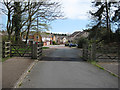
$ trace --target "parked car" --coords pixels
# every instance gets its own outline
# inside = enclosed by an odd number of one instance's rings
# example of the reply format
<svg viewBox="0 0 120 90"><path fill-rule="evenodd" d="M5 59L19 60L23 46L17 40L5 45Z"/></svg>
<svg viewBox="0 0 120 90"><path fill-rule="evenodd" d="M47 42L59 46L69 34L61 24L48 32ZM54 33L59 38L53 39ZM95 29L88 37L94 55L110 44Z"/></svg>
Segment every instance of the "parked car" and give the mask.
<svg viewBox="0 0 120 90"><path fill-rule="evenodd" d="M79 45L71 43L70 42L69 47L77 47Z"/></svg>
<svg viewBox="0 0 120 90"><path fill-rule="evenodd" d="M69 46L68 42L67 44L66 42L65 46Z"/></svg>

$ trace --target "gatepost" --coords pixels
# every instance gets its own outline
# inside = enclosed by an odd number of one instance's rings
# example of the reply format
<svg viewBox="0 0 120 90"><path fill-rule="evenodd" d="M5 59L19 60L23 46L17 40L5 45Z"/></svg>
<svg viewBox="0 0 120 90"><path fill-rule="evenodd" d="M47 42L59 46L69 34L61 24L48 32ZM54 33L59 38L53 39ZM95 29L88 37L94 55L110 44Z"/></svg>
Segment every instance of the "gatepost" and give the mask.
<svg viewBox="0 0 120 90"><path fill-rule="evenodd" d="M42 44L38 42L34 44L32 44L32 59L36 59L41 60L42 56Z"/></svg>
<svg viewBox="0 0 120 90"><path fill-rule="evenodd" d="M96 43L93 43L91 46L91 60L96 60Z"/></svg>

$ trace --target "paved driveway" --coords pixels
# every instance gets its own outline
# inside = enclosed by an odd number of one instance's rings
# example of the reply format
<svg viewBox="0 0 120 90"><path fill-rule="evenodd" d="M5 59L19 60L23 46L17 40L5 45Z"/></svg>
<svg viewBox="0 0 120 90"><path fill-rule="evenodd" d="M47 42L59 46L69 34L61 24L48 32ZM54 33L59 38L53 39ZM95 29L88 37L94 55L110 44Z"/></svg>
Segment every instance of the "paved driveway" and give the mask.
<svg viewBox="0 0 120 90"><path fill-rule="evenodd" d="M39 62L34 67L24 80L22 84L21 88L117 88L118 86L118 79L115 77L111 75L107 72L100 69L86 62L82 61L82 59L80 59L81 52L79 49L71 48L64 48L64 46L53 46L50 48L57 48L50 54L49 54L47 59ZM73 59L69 61L68 59ZM53 59L54 60L49 60L49 59ZM65 60L62 60L63 59Z"/></svg>

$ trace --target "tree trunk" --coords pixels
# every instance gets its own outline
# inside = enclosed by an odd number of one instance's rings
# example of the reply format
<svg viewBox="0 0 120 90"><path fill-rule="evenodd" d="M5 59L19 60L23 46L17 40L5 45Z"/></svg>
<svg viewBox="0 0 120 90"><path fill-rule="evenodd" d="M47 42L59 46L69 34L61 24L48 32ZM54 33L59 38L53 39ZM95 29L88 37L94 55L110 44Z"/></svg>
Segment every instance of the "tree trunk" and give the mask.
<svg viewBox="0 0 120 90"><path fill-rule="evenodd" d="M11 41L11 34L9 32L8 36L8 40Z"/></svg>
<svg viewBox="0 0 120 90"><path fill-rule="evenodd" d="M106 15L106 21L108 34L108 42L110 42L110 33L109 20L109 16L108 5L107 0L106 0L105 5L106 3L106 13L107 17Z"/></svg>
<svg viewBox="0 0 120 90"><path fill-rule="evenodd" d="M29 6L29 13L28 11L29 15L29 20L28 25L28 29L26 37L26 42L25 42L27 45L27 41L29 37L30 28L31 24L32 20L31 22L32 17L30 16L31 14L31 10Z"/></svg>
<svg viewBox="0 0 120 90"><path fill-rule="evenodd" d="M21 14L19 13L21 9L20 2L15 2L14 5L14 18L13 16L14 20L15 34L15 42L18 43L20 42L20 33L21 19Z"/></svg>

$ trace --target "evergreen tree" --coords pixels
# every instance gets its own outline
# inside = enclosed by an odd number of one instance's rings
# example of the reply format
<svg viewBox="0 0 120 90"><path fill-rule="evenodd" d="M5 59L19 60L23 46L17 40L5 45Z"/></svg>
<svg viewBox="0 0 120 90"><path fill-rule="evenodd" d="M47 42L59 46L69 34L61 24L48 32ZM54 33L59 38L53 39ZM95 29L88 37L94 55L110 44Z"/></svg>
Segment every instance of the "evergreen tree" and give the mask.
<svg viewBox="0 0 120 90"><path fill-rule="evenodd" d="M96 38L98 34L100 29L103 29L100 27L106 27L107 32L107 36L106 41L110 42L112 30L111 28L112 20L112 13L115 11L111 8L115 7L113 5L117 3L117 1L111 2L112 1L102 0L94 0L96 1L92 2L94 7L97 8L97 11L93 12L94 11L90 11L90 13L92 17L93 21L92 24L93 24L92 28L92 32L96 33L95 34L95 35L94 39L98 39Z"/></svg>

